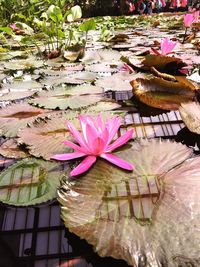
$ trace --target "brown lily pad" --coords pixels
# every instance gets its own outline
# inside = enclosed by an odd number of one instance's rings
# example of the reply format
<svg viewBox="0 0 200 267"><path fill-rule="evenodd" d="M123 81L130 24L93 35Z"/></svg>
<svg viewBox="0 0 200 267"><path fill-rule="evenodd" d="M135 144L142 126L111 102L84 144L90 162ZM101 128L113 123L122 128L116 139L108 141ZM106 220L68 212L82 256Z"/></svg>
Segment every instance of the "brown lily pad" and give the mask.
<svg viewBox="0 0 200 267"><path fill-rule="evenodd" d="M23 104L19 103L21 104L13 104L4 108L0 109L0 131L1 135L8 137L16 137L19 129L24 127L29 123L33 121L38 117L40 117L52 111L37 108L27 104Z"/></svg>
<svg viewBox="0 0 200 267"><path fill-rule="evenodd" d="M2 144L1 143L0 150L0 154L5 157L10 158L14 158L16 159L21 158L25 158L29 156L29 153L21 148L20 147L17 142L17 139L11 138L13 139L9 139Z"/></svg>
<svg viewBox="0 0 200 267"><path fill-rule="evenodd" d="M182 77L175 76L177 81L170 81L155 77L150 79L137 79L131 82L133 88L133 92L141 102L153 107L166 110L174 110L178 109L181 103L190 101L195 98L195 91L196 87L189 81L186 78Z"/></svg>
<svg viewBox="0 0 200 267"><path fill-rule="evenodd" d="M143 67L143 68L148 70L152 67L156 68L158 71L165 72L171 74L177 74L179 70L186 66L186 65L181 59L173 57L157 55L148 54L150 55L146 55L144 60L142 61Z"/></svg>

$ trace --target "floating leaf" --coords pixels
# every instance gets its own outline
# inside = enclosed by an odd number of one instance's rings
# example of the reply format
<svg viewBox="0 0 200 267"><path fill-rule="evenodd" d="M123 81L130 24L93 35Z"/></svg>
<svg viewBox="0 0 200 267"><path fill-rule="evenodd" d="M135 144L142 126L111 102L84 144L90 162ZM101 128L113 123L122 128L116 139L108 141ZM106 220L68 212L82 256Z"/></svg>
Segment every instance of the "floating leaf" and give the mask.
<svg viewBox="0 0 200 267"><path fill-rule="evenodd" d="M38 119L34 122L29 124L29 126L25 128L20 130L18 134L19 138L19 144L25 144L29 150L30 154L31 154L37 157L42 157L48 161L54 154L58 154L68 152L72 150L63 144L63 141L67 139L71 139L70 133L67 129L65 124L66 120L72 120L74 119L73 123L76 123L77 128L79 126L78 121L79 120L75 120L76 114L73 112L57 112L57 113L47 118Z"/></svg>
<svg viewBox="0 0 200 267"><path fill-rule="evenodd" d="M123 73L118 73L111 76L105 77L98 79L95 83L96 85L101 87L106 91L128 91L132 90L132 88L130 84L130 81L135 77L127 72L121 72Z"/></svg>
<svg viewBox="0 0 200 267"><path fill-rule="evenodd" d="M14 60L6 62L4 62L4 67L5 69L14 70L18 70L33 69L42 67L44 63L42 62L44 61L37 60L34 58L27 58L29 59L21 60L23 59Z"/></svg>
<svg viewBox="0 0 200 267"><path fill-rule="evenodd" d="M112 63L114 64L110 63L111 64L107 63L96 63L98 64L86 65L85 69L88 71L96 72L109 73L117 72L119 68L122 64L118 63Z"/></svg>
<svg viewBox="0 0 200 267"><path fill-rule="evenodd" d="M63 174L61 165L53 162L49 162L41 160L31 158L27 158L16 163L12 165L5 170L0 174L0 201L7 204L11 205L20 206L25 206L38 204L54 199L56 196L56 191L60 184L60 179Z"/></svg>
<svg viewBox="0 0 200 267"><path fill-rule="evenodd" d="M17 139L11 138L13 139L9 139L2 144L1 143L0 150L0 154L4 156L4 157L11 158L15 158L13 159L20 158L25 158L29 156L28 152L25 151L20 148L17 142Z"/></svg>
<svg viewBox="0 0 200 267"><path fill-rule="evenodd" d="M30 100L29 103L37 106L46 108L51 109L62 109L64 110L69 108L72 109L78 109L86 107L92 105L96 104L98 102L103 99L103 96L99 95L82 95L72 96L60 94L61 95L54 95L45 97L34 97L36 98Z"/></svg>
<svg viewBox="0 0 200 267"><path fill-rule="evenodd" d="M30 123L36 119L36 118L44 115L44 113L48 113L51 111L37 108L27 104L23 104L19 103L21 104L14 104L1 109L0 110L0 131L1 135L8 137L16 137L19 129L24 127L29 123Z"/></svg>
<svg viewBox="0 0 200 267"><path fill-rule="evenodd" d="M194 99L195 95L195 86L185 78L183 77L174 76L177 80L176 82L164 80L165 79L155 77L150 79L137 79L131 82L133 89L133 93L138 97L140 101L150 106L157 108L168 110L174 110L178 109L181 103L190 101Z"/></svg>
<svg viewBox="0 0 200 267"><path fill-rule="evenodd" d="M186 103L182 103L179 109L182 119L187 127L190 131L195 133L200 134L200 104L196 102L190 102Z"/></svg>
<svg viewBox="0 0 200 267"><path fill-rule="evenodd" d="M153 231L156 231L157 217L160 207L164 205L168 212L171 208L171 203L174 207L173 212L178 214L180 206L176 207L174 202L173 193L173 185L170 191L165 192L165 186L159 177L180 164L191 156L191 150L184 145L169 141L154 140L146 141L148 140L133 143L132 147L120 151L116 154L135 165L135 169L132 173L124 171L100 159L95 164L93 168L85 175L80 176L78 179L65 181L58 194L61 205L61 215L66 227L72 232L87 240L101 256L111 256L118 259L124 259L132 266L137 265L138 259L138 255L144 255L147 264L151 263L154 258L154 266L158 267L162 261L162 257L156 253L159 246L158 239L166 240L162 244L162 250L169 250L168 242L170 242L170 260L172 257L171 252L175 248L181 243L187 246L187 240L178 229L180 225L177 220L173 220L176 215L171 213L168 220L173 221L175 227L163 232L163 227L157 226L160 230L157 234L152 236ZM166 207L164 203L165 199L170 196L171 200ZM181 242L173 243L174 237ZM181 209L183 213L178 215L180 219L185 215ZM197 237L191 235L190 241ZM188 194L193 193L189 190ZM170 183L173 184L172 178Z"/></svg>
<svg viewBox="0 0 200 267"><path fill-rule="evenodd" d="M160 259L170 263L171 259L179 255L184 255L184 259L188 259L188 265L198 266L199 264L194 260L199 258L199 251L200 235L198 225L199 225L200 211L200 157L196 157L188 160L162 177L160 178L164 181L163 190L164 194L162 198L156 214L156 218L154 222L154 227L151 227L148 240L155 240L151 245L150 249L157 252ZM186 264L182 261L183 265L178 266L183 266Z"/></svg>
<svg viewBox="0 0 200 267"><path fill-rule="evenodd" d="M21 91L23 92L17 91L19 92L10 92L6 93L1 96L0 97L0 101L12 101L20 99L23 99L31 96L36 92L32 91Z"/></svg>
<svg viewBox="0 0 200 267"><path fill-rule="evenodd" d="M181 59L173 57L163 56L159 55L155 55L149 54L151 55L146 55L144 61L142 62L144 67L145 68L150 69L148 68L154 67L158 70L162 72L165 72L171 74L175 74L179 72L177 71L181 69L181 68L186 66L186 65Z"/></svg>
<svg viewBox="0 0 200 267"><path fill-rule="evenodd" d="M101 63L106 62L112 62L119 61L121 57L121 55L118 51L106 49L102 49L104 50L87 50L85 53L85 55L81 61L86 64L91 64L101 62Z"/></svg>

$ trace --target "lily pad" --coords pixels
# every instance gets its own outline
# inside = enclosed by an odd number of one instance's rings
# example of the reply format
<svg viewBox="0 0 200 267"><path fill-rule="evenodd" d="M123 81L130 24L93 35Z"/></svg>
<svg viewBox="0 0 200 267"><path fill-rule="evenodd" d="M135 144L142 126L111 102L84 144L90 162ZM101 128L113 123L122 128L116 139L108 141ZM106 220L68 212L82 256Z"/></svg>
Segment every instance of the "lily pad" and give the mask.
<svg viewBox="0 0 200 267"><path fill-rule="evenodd" d="M17 60L13 60L6 62L4 62L4 68L7 70L27 70L32 69L39 68L43 66L44 62L39 60L35 58L28 58L24 60L23 59Z"/></svg>
<svg viewBox="0 0 200 267"><path fill-rule="evenodd" d="M86 107L92 105L96 104L98 102L103 99L103 96L99 95L87 95L73 96L65 95L61 94L63 95L54 95L45 97L34 97L36 98L30 100L29 103L37 106L46 108L51 109L60 109L64 110L69 108L72 109L78 109Z"/></svg>
<svg viewBox="0 0 200 267"><path fill-rule="evenodd" d="M99 79L94 83L98 86L101 87L106 91L131 91L132 89L131 84L130 86L130 81L134 79L132 78L135 77L127 72L120 72L122 73L113 74L112 76L104 77Z"/></svg>
<svg viewBox="0 0 200 267"><path fill-rule="evenodd" d="M8 137L16 137L19 129L24 127L29 123L33 121L38 117L43 116L46 112L46 114L52 111L37 108L27 104L23 104L19 103L20 104L13 104L4 108L0 109L0 131L1 135Z"/></svg>
<svg viewBox="0 0 200 267"><path fill-rule="evenodd" d="M100 73L112 73L117 72L119 68L122 64L118 63L112 63L114 64L110 63L111 64L107 63L96 63L98 64L86 65L85 69L88 71L90 71Z"/></svg>
<svg viewBox="0 0 200 267"><path fill-rule="evenodd" d="M143 63L144 68L148 69L152 67L154 67L158 70L162 72L165 72L171 74L178 74L178 70L179 70L186 66L186 65L181 59L173 57L157 55L148 54L150 55L146 55L145 58L142 63Z"/></svg>
<svg viewBox="0 0 200 267"><path fill-rule="evenodd" d="M48 161L54 154L58 154L73 151L62 143L67 139L72 139L70 133L66 127L65 122L67 120L73 120L77 127L79 127L78 120L75 119L76 115L74 112L58 112L50 117L35 120L33 123L29 123L28 127L20 130L18 134L19 138L18 142L21 144L25 144L28 149L30 153L36 157L42 157Z"/></svg>
<svg viewBox="0 0 200 267"><path fill-rule="evenodd" d="M178 80L174 82L155 77L150 79L137 79L131 82L133 89L133 93L138 97L140 101L150 106L161 109L168 110L174 110L178 109L181 103L190 101L195 98L195 87L193 84L183 77L179 77L175 76Z"/></svg>
<svg viewBox="0 0 200 267"><path fill-rule="evenodd" d="M180 114L182 118L182 119L187 127L190 131L195 133L200 134L200 104L196 102L187 102L189 103L185 103L181 104L180 109L179 107Z"/></svg>
<svg viewBox="0 0 200 267"><path fill-rule="evenodd" d="M36 92L32 91L21 91L23 92L17 91L19 92L10 92L6 93L1 96L0 97L0 101L12 101L26 98L31 96Z"/></svg>
<svg viewBox="0 0 200 267"><path fill-rule="evenodd" d="M12 138L10 139L9 139L2 144L1 143L0 150L0 154L4 156L4 157L17 159L20 158L20 159L25 158L29 156L29 153L18 146L17 139Z"/></svg>
<svg viewBox="0 0 200 267"><path fill-rule="evenodd" d="M26 158L12 165L5 170L0 174L0 201L7 204L11 205L20 206L25 206L38 204L54 199L56 196L56 191L60 184L60 179L63 174L61 165L57 163L51 162L30 158Z"/></svg>
<svg viewBox="0 0 200 267"><path fill-rule="evenodd" d="M89 82L93 82L97 77L98 75L92 72L89 72L84 71L80 72L77 72L70 74L63 75L59 77L48 77L40 82L45 85L54 86L63 84L67 84L78 85Z"/></svg>
<svg viewBox="0 0 200 267"><path fill-rule="evenodd" d="M119 61L121 57L121 54L117 51L109 49L102 49L98 50L88 50L86 51L84 56L82 60L81 61L86 64L91 64L101 62L101 63L106 62Z"/></svg>
<svg viewBox="0 0 200 267"><path fill-rule="evenodd" d="M58 199L61 204L61 216L67 228L81 238L86 239L102 257L107 256L126 260L129 265L134 266L138 264L138 255L144 255L147 264L154 262L155 267L161 266L164 255L158 253L158 247L163 251L167 251L167 258L165 262L171 261L174 255L179 255L180 250L179 245L184 246L189 250L184 249L184 255L199 255L198 246L192 246L194 238L196 245L199 241L200 235L187 234L186 219L190 219L192 226L191 231L196 229L194 221L198 222L199 206L199 200L196 204L192 218L185 215L190 212L189 203L185 209L179 201L179 196L174 194L173 186L178 189L177 176L173 176L174 180L165 178L165 174L182 163L191 156L192 151L184 145L169 141L153 140L144 140L139 142L134 142L131 147L116 153L117 155L135 165L135 170L131 173L120 169L100 159L88 173L75 180L68 180L64 181L62 186L58 193ZM187 166L185 176L179 178L181 189L187 176L187 181L194 179L190 175L190 168ZM189 187L186 194L188 202L191 202L189 198L194 192L199 195L199 187ZM191 171L197 175L196 178L200 184L199 173L200 159L197 159L199 166ZM184 226L181 224L182 216L185 223ZM171 215L168 219L164 213ZM163 229L163 224L169 230ZM159 213L160 218L157 218L157 213ZM162 215L166 220L162 221ZM186 233L187 239L184 238Z"/></svg>

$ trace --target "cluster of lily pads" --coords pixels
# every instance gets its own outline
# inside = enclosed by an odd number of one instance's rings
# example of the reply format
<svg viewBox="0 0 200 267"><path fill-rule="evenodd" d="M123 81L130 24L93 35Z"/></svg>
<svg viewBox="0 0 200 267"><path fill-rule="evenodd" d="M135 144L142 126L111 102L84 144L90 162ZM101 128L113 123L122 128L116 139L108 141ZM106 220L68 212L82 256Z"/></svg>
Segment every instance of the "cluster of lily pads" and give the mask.
<svg viewBox="0 0 200 267"><path fill-rule="evenodd" d="M110 256L126 260L131 266L140 266L139 255L145 255L147 263L157 267L166 262L173 266L173 256L180 255L195 259L199 256L198 246L200 238L198 226L200 215L199 211L200 159L194 155L193 149L170 140L134 140L133 125L126 125L126 112L132 108L136 110L139 102L161 113L178 109L185 123L191 131L200 134L199 107L198 99L199 89L199 69L200 62L199 47L200 25L197 19L188 26L183 22L184 16L165 18L170 23L175 22L177 29L166 30L165 23L156 16L152 20L147 16L148 24L140 17L135 19L138 23L133 22L130 27L122 32L115 28L115 18L113 23L112 36L101 41L101 27L97 25L97 29L87 40L86 49L80 58L77 53L62 57L38 58L37 51L29 45L25 49L1 53L0 72L1 85L0 96L0 133L3 141L0 147L0 154L5 158L11 160L11 165L0 173L0 201L8 205L23 206L34 205L53 200L57 197L61 205L61 215L67 228L74 233L87 240L101 256ZM116 96L128 92L128 101L116 101ZM50 23L58 23L56 15ZM122 127L127 132L122 136L120 131ZM142 31L144 25L148 25L146 32ZM188 36L185 36L185 26L188 28ZM52 40L51 44L57 45L57 41ZM18 47L14 41L12 48ZM39 48L45 48L40 43ZM126 18L130 21L135 18ZM63 162L53 160L65 160Z"/></svg>

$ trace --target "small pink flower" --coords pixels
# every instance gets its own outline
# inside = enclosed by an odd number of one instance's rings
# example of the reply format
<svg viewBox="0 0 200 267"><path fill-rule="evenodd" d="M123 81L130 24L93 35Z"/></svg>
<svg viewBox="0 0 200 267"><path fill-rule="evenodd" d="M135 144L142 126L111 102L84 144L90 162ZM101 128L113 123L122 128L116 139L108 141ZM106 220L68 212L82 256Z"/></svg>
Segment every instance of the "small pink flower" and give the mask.
<svg viewBox="0 0 200 267"><path fill-rule="evenodd" d="M185 14L184 17L184 26L187 28L191 26L194 21L194 19L195 19L193 14Z"/></svg>
<svg viewBox="0 0 200 267"><path fill-rule="evenodd" d="M166 55L170 54L177 44L177 42L172 41L167 37L165 38L161 41L161 47L160 45L161 50L160 52L153 48L150 49L152 50L154 54L161 55Z"/></svg>
<svg viewBox="0 0 200 267"><path fill-rule="evenodd" d="M73 153L62 154L54 155L51 159L62 160L69 160L82 157L86 157L69 175L74 176L84 173L96 162L97 157L100 157L124 169L129 170L133 170L133 166L129 163L111 153L114 150L128 142L132 137L133 133L133 129L129 130L123 135L111 143L112 140L116 134L120 126L121 122L119 117L114 117L104 122L100 115L95 118L88 116L84 116L80 115L79 117L80 125L82 129L82 134L67 120L67 127L78 144L76 144L67 140L63 142L68 146L74 149Z"/></svg>
<svg viewBox="0 0 200 267"><path fill-rule="evenodd" d="M197 23L199 19L200 11L196 11L193 13L194 21L192 22Z"/></svg>
<svg viewBox="0 0 200 267"><path fill-rule="evenodd" d="M124 64L119 70L119 72L126 72L133 73L134 72L133 68L126 63L124 63Z"/></svg>
<svg viewBox="0 0 200 267"><path fill-rule="evenodd" d="M162 55L166 55L172 52L172 51L175 47L177 44L177 42L172 41L167 37L165 38L161 41L161 53Z"/></svg>
<svg viewBox="0 0 200 267"><path fill-rule="evenodd" d="M10 28L15 31L20 30L19 27L17 27L15 23L13 23L9 25Z"/></svg>

